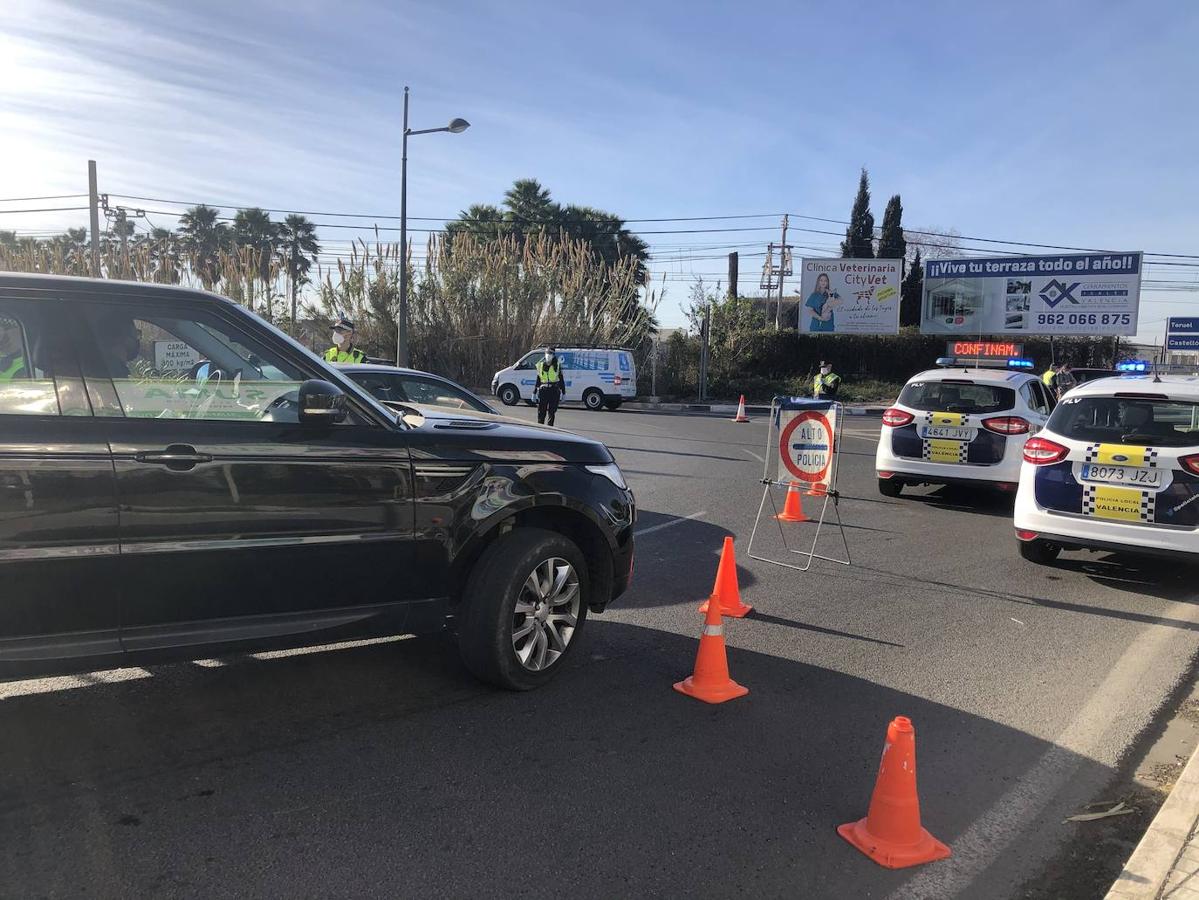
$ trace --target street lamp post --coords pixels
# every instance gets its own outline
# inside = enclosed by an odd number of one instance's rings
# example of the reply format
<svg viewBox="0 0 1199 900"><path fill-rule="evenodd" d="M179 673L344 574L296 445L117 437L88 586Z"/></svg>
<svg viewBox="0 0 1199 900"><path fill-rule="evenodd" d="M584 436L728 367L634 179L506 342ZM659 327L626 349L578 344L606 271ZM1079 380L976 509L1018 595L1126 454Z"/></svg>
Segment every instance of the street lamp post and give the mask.
<svg viewBox="0 0 1199 900"><path fill-rule="evenodd" d="M407 178L407 144L409 136L439 132L460 133L466 130L471 124L464 119L454 117L446 127L416 130L410 129L408 124L409 88L404 86L401 182L401 204L400 227L401 259L399 282L400 306L397 327L397 337L396 360L397 366L409 366L408 331L408 285L407 268L408 262L406 208Z"/></svg>

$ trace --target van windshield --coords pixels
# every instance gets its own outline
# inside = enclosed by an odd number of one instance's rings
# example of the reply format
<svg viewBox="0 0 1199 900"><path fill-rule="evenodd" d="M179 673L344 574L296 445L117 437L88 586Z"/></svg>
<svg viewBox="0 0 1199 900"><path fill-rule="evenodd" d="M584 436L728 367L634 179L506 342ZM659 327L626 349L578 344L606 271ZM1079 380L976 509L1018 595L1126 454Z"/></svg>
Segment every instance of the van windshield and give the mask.
<svg viewBox="0 0 1199 900"><path fill-rule="evenodd" d="M925 411L938 411L968 413L993 413L1013 408L1015 404L1015 391L1011 388L990 384L980 384L965 380L939 380L935 381L914 381L905 385L898 399L899 403L913 409Z"/></svg>
<svg viewBox="0 0 1199 900"><path fill-rule="evenodd" d="M1067 438L1089 442L1134 443L1167 447L1199 446L1199 404L1192 402L1136 397L1066 397L1057 407L1048 421L1047 428Z"/></svg>

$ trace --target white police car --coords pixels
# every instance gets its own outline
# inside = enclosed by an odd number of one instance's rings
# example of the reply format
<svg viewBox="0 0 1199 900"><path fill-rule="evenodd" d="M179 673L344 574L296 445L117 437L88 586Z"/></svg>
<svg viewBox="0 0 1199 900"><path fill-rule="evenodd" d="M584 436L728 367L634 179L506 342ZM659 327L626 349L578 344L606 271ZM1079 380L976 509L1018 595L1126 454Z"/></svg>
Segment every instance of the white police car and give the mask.
<svg viewBox="0 0 1199 900"><path fill-rule="evenodd" d="M899 497L904 485L971 484L1015 491L1018 482L1024 442L1046 423L1054 402L1049 392L1032 372L1029 360L1006 360L1001 370L945 359L937 361L944 367L919 373L906 383L894 405L885 410L875 459L879 490L884 496Z"/></svg>
<svg viewBox="0 0 1199 900"><path fill-rule="evenodd" d="M637 382L633 351L627 348L600 346L556 347L556 354L562 366L566 389L562 402L581 402L588 410L617 409L624 400L636 398ZM528 353L514 365L495 373L491 386L492 393L508 406L516 405L521 399L533 404L536 381L535 364L543 358L544 347Z"/></svg>
<svg viewBox="0 0 1199 900"><path fill-rule="evenodd" d="M1142 375L1088 381L1063 396L1044 430L1025 444L1014 521L1021 557L1039 563L1051 563L1063 549L1119 550L1199 557L1199 376Z"/></svg>

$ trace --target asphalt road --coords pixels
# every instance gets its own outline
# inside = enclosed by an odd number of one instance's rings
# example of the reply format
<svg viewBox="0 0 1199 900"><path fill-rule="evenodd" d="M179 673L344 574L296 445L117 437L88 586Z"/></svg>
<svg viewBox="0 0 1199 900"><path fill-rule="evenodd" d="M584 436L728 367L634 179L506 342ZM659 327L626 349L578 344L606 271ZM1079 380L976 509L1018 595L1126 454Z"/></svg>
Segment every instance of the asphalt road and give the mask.
<svg viewBox="0 0 1199 900"><path fill-rule="evenodd" d="M759 500L766 420L743 425L708 417L566 409L559 422L609 444L636 491L641 512L635 587L616 607L590 620L557 682L532 694L499 693L471 681L444 640L410 639L0 685L0 894L28 896L416 896L499 897L732 896L832 898L1012 897L1073 831L1061 820L1102 791L1118 761L1190 668L1197 648L1196 570L1102 554L1067 553L1055 569L1026 564L1016 555L1008 501L930 489L909 490L897 501L878 496L872 466L878 419L849 419L842 458L841 504L853 565L817 564L805 574L750 560L744 553ZM888 720L902 713L916 723L923 823L954 850L951 859L900 872L879 868L837 837L834 826L864 816ZM710 591L724 535L737 539L742 593L755 615L726 623L732 673L750 696L714 708L681 696L670 685L690 672L701 622L695 606ZM761 548L785 556L772 523ZM811 534L812 525L790 525L790 534Z"/></svg>

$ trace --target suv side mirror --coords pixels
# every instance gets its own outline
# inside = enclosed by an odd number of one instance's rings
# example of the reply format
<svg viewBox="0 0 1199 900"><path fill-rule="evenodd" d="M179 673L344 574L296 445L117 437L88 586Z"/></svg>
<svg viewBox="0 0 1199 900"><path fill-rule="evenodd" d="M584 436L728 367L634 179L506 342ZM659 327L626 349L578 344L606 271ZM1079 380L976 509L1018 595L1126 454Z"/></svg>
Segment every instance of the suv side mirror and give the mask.
<svg viewBox="0 0 1199 900"><path fill-rule="evenodd" d="M340 388L329 382L317 379L310 379L301 384L298 393L299 412L298 419L301 424L310 425L333 425L341 422L346 418L347 412L346 408L347 398Z"/></svg>

